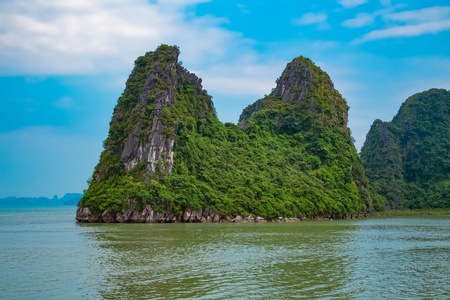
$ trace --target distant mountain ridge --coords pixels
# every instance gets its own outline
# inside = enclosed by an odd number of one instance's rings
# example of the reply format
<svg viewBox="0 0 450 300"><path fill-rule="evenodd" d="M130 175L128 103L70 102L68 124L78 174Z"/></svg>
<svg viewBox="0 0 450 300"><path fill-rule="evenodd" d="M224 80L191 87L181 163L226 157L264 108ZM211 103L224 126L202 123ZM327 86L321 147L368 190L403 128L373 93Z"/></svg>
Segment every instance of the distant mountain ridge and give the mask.
<svg viewBox="0 0 450 300"><path fill-rule="evenodd" d="M51 206L76 205L82 197L84 195L80 193L66 193L63 197L59 198L56 194L53 198L41 197L8 197L0 199L0 206L15 206L28 207Z"/></svg>

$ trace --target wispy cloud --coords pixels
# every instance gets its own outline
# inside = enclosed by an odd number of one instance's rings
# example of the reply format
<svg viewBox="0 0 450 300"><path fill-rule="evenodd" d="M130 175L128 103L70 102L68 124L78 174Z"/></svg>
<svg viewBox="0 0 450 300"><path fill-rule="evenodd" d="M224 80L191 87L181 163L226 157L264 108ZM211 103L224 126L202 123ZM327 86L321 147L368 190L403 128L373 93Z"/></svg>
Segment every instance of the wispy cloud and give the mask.
<svg viewBox="0 0 450 300"><path fill-rule="evenodd" d="M366 3L369 1L367 0L338 0L337 2L345 8L353 8Z"/></svg>
<svg viewBox="0 0 450 300"><path fill-rule="evenodd" d="M358 13L355 18L351 19L349 19L341 23L342 27L353 28L359 28L374 24L375 16L376 15L365 13Z"/></svg>
<svg viewBox="0 0 450 300"><path fill-rule="evenodd" d="M405 4L398 4L394 6L389 6L380 10L376 10L370 13L366 12L362 12L357 14L354 18L348 19L341 23L341 26L349 28L360 28L373 25L376 18L380 18L384 22L390 21L384 16L392 15L396 14L394 12L405 7Z"/></svg>
<svg viewBox="0 0 450 300"><path fill-rule="evenodd" d="M427 8L416 10L399 12L395 13L391 13L384 16L384 19L394 21L409 23L416 23L431 22L441 20L450 20L450 6L437 6L435 7Z"/></svg>
<svg viewBox="0 0 450 300"><path fill-rule="evenodd" d="M361 43L369 41L388 38L407 37L421 36L427 34L437 34L444 31L450 30L450 7L432 7L418 10L414 10L398 12L393 12L389 9L387 10L377 11L370 15L362 14L357 15L356 18L345 21L340 25L351 28L357 28L365 26L371 21L372 23L376 16L380 15L382 20L386 23L387 28L378 29L368 32L360 38L355 40L354 43Z"/></svg>
<svg viewBox="0 0 450 300"><path fill-rule="evenodd" d="M310 12L303 15L298 19L294 20L294 23L298 25L308 25L322 23L327 21L328 17L328 15L326 13L322 12L316 13Z"/></svg>
<svg viewBox="0 0 450 300"><path fill-rule="evenodd" d="M255 62L255 57L247 57L240 58L238 64L241 66L237 69L235 65L225 64L220 64L198 73L203 79L204 85L206 89L213 90L218 93L236 95L243 95L255 98L261 97L265 94L270 93L271 89L275 87L275 80L281 73L287 62L273 61L267 61L263 64Z"/></svg>
<svg viewBox="0 0 450 300"><path fill-rule="evenodd" d="M359 41L360 42L386 38L403 37L409 37L418 36L426 34L435 34L439 33L443 31L450 30L450 19L445 21L430 22L414 25L398 26L390 28L372 31L364 35Z"/></svg>
<svg viewBox="0 0 450 300"><path fill-rule="evenodd" d="M305 25L317 25L317 29L321 30L325 30L330 28L329 24L327 23L328 15L324 12L312 13L314 12L308 12L301 16L300 18L293 20L293 24L302 26Z"/></svg>

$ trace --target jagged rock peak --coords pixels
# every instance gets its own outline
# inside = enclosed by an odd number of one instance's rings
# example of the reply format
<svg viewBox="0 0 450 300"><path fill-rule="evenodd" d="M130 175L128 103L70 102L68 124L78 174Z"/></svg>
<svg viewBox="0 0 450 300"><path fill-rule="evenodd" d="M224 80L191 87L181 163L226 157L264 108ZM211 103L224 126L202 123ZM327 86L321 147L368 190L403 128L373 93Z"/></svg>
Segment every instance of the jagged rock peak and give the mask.
<svg viewBox="0 0 450 300"><path fill-rule="evenodd" d="M320 70L310 59L300 56L288 64L287 65L281 76L277 81L277 85L274 91L274 95L279 98L284 102L294 101L299 102L304 99L305 99L309 91L312 87L315 73L324 73L326 76L328 88L330 89L334 88L333 83L326 73Z"/></svg>
<svg viewBox="0 0 450 300"><path fill-rule="evenodd" d="M178 63L179 48L175 46L161 45L157 49L137 58L133 69L127 81L125 91L119 99L114 111L110 127L109 137L105 142L105 155L117 157L127 173L140 164L140 168L145 170L147 179L158 169L166 173L170 173L174 163L173 155L174 139L181 119L189 115L196 119L200 119L206 114L216 114L211 99L202 87L201 80L194 74L189 72ZM101 160L93 176L94 180L101 181L104 173L105 165L110 165L110 162L104 164L104 160L112 160L109 158Z"/></svg>
<svg viewBox="0 0 450 300"><path fill-rule="evenodd" d="M317 121L323 126L328 127L336 126L346 128L349 108L345 100L342 96L334 87L334 85L327 73L323 71L309 59L301 56L294 59L288 64L280 77L277 81L276 87L271 94L257 101L245 109L241 115L239 121L240 125L246 127L247 125L246 119L254 117L256 113L271 108L276 101L280 101L289 105L293 105L292 109L295 109L297 114L303 114L304 118L309 115L314 122ZM303 126L304 131L309 128ZM299 120L302 122L307 120Z"/></svg>

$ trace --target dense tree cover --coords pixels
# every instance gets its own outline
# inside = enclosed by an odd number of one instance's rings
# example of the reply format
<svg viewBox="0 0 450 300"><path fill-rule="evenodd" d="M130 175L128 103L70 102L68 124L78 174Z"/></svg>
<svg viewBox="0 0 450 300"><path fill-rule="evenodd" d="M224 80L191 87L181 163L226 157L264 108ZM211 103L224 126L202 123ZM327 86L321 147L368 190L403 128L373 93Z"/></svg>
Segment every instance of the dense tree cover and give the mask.
<svg viewBox="0 0 450 300"><path fill-rule="evenodd" d="M413 95L404 102L392 122L375 121L368 134L364 145L361 151L361 156L364 162L367 176L375 190L385 198L390 208L450 208L450 92L443 89L432 89L427 91Z"/></svg>
<svg viewBox="0 0 450 300"><path fill-rule="evenodd" d="M95 214L99 215L106 210L113 212L127 208L130 200L137 203L137 209L141 209L146 202L161 211L171 211L180 216L185 208L198 209L209 207L223 215L257 215L265 218L328 215L341 216L365 212L374 208L382 209L385 203L370 187L346 124L348 106L340 94L334 88L328 75L306 58L300 57L293 60L286 68L272 93L245 109L241 116L239 124L221 123L217 118L211 99L191 74L178 64L173 68L178 52L172 47L162 45L157 50L137 59L132 73L114 111L109 136L105 143L105 148L80 205L87 207ZM139 123L141 139L145 140L150 133L151 121L155 119L154 99L161 93L174 96L171 103L162 106L159 112L159 120L164 126L164 137L167 141L174 137L173 156L173 168L170 173L162 166L149 173L147 160L143 160L127 172L124 167L121 156L128 135ZM151 78L155 82L146 103L140 103L139 98Z"/></svg>

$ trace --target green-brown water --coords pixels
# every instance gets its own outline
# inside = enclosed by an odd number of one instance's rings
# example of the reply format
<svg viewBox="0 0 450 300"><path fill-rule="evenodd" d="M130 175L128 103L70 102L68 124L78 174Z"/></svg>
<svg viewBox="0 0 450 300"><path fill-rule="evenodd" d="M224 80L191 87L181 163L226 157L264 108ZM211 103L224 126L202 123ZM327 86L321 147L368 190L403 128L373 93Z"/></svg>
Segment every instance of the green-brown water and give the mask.
<svg viewBox="0 0 450 300"><path fill-rule="evenodd" d="M29 209L0 209L0 259L0 299L200 299L395 299L450 299L450 217L374 219L351 221L318 221L291 223L209 224L78 224L73 221L75 207L63 208Z"/></svg>

